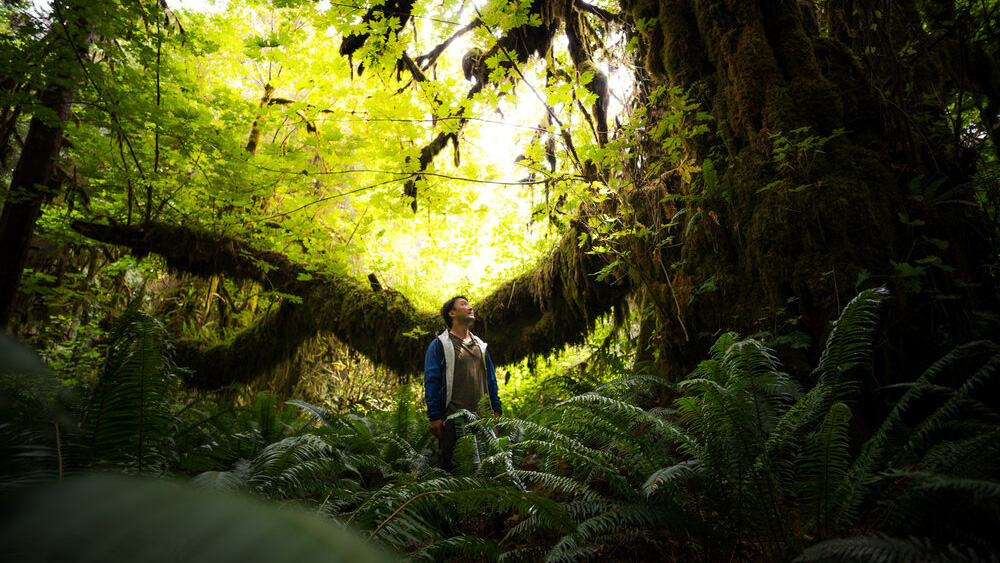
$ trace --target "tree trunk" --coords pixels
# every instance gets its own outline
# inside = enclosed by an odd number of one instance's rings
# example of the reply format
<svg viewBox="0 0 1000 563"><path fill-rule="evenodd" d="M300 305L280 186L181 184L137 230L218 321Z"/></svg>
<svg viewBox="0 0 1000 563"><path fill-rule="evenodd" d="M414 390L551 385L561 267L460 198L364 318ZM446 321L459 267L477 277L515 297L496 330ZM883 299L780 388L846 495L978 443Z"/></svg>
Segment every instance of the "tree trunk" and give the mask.
<svg viewBox="0 0 1000 563"><path fill-rule="evenodd" d="M643 32L647 53L645 68L655 85L680 88L712 115L707 132L689 136L682 155L654 151L649 160L673 170L679 157L697 165L691 181L667 174L649 183L664 195L682 196L650 208L634 194L631 203L648 224L657 225L652 217L683 217L681 224L668 233L681 241L671 253L656 245L634 251L633 276L658 303L678 302L683 308L677 316L661 311L657 353L666 369L682 376L701 358L720 330L736 329L746 334L795 328L809 336L816 351L831 320L859 288L887 284L895 295L881 354L897 375L925 366L941 352L972 337L996 333L996 326L976 325L973 309L997 310L993 285L984 267L992 257L982 213L973 206L952 204L944 192L963 188L973 177L967 150L946 146L946 106L918 108L932 117L916 121L916 100L930 85L920 85L920 68L905 69L891 61L896 49L870 51L882 56L867 62L846 43L821 34L815 5L811 2L752 0L624 0L634 20L656 18L656 24ZM889 45L905 31L920 30L919 21L903 21L874 19L862 28L886 37ZM655 120L673 111L674 98L662 96L650 112ZM883 92L888 74L898 81L898 90ZM647 256L660 257L676 271L668 277L665 268ZM916 39L932 49L934 37ZM863 49L869 39L855 41L855 48ZM916 12L900 8L905 17ZM678 330L681 318L688 331Z"/></svg>
<svg viewBox="0 0 1000 563"><path fill-rule="evenodd" d="M10 188L0 219L0 263L3 267L0 271L0 329L5 329L9 323L36 222L40 217L42 203L53 194L49 184L63 138L63 122L68 118L72 96L70 89L63 82L61 86L56 86L44 92L40 100L43 108L52 113L32 118L22 152L12 176Z"/></svg>
<svg viewBox="0 0 1000 563"><path fill-rule="evenodd" d="M64 123L69 115L76 85L75 76L78 67L74 62L83 50L69 42L77 41L84 45L90 40L82 30L80 8L71 6L64 12L54 5L52 19L57 22L66 14L69 20L60 23L54 23L52 27L62 26L58 33L54 33L56 48L47 60L48 85L39 96L40 109L32 117L26 139L12 176L10 186L0 219L0 295L0 330L6 329L10 321L23 270L36 224L41 214L41 205L59 190L50 185L62 142Z"/></svg>

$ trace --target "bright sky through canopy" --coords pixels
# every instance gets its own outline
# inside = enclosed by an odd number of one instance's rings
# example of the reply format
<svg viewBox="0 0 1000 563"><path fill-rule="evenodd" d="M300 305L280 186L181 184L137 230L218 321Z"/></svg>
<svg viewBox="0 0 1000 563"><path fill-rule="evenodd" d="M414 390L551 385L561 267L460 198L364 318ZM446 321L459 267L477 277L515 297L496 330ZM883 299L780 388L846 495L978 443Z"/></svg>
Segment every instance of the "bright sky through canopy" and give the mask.
<svg viewBox="0 0 1000 563"><path fill-rule="evenodd" d="M536 183L550 172L540 171L546 156L538 153L529 160L519 160L532 145L544 144L536 130L542 124L548 102L567 121L558 128L584 138L591 135L589 124L578 116L567 117L574 109L577 94L562 93L563 101L553 101L545 91L547 76L535 66L525 66L523 78L507 96L491 94L492 101L479 108L459 137L462 164L475 163L459 172L456 146L456 167L450 168L451 155L442 152L432 167L435 172L466 177L471 181L453 181L457 201L438 203L432 214L392 221L383 227L361 228L356 238L348 224L348 237L365 249L353 265L360 273L373 272L391 287L406 290L420 302L419 295L438 290L442 295L427 298L432 301L458 290L475 295L496 281L533 263L557 235L547 223L546 213L551 213L548 186L516 184L530 176ZM346 58L335 55L345 26L334 17L315 29L323 36L313 39L299 57L317 57L326 63L300 68L294 79L287 79L292 67L275 62L279 79L275 95L310 104L336 104L336 97L326 97L305 83L339 80L357 90L372 82L350 74L346 79L339 69L348 68ZM380 116L363 109L326 106L334 111L316 121L327 130L341 128L345 138L358 134L349 120L371 121L365 134L388 146L403 142L377 123L383 116L413 120L415 133L411 142L422 143L436 135L441 126L428 123L435 115L407 112L417 106L402 105ZM205 33L224 29L250 43L273 32L277 17L265 15L268 9L228 9L229 0L166 0L169 8L194 11L230 19L233 23L216 25L204 20ZM220 53L209 52L192 70L208 81L222 81L237 89L244 100L256 100L270 76L272 62L251 63L238 48L230 52L230 65L219 63ZM460 37L447 49L434 73L458 72L450 94L458 101L469 84L461 80L458 61L475 46L471 34ZM629 70L602 63L612 94L607 121L613 123L630 91ZM413 31L410 55L422 54L441 40L441 28L434 29L430 17L406 28ZM391 169L403 163L379 163L360 153L339 158L350 167ZM358 225L371 220L362 201L344 199L344 206L358 205ZM324 229L325 219L305 211L299 221L312 221L312 229ZM400 200L402 180L380 188ZM330 2L324 1L311 6L312 13L331 13ZM417 234L411 231L421 220L438 224ZM561 183L573 184L564 177L574 172L564 169L551 175ZM33 0L39 13L49 13L47 0ZM453 15L456 21L467 22L471 17L469 9ZM565 53L565 38L559 39L555 48ZM430 202L420 201L421 213L429 212ZM487 1L472 2L476 9L486 9ZM449 182L432 174L427 182ZM573 203L558 212L573 214ZM554 125L548 134L559 141ZM605 42L616 42L622 38L604 37ZM554 191L551 201L553 207L558 196ZM524 166L534 161L535 171ZM266 69L263 75L253 73Z"/></svg>

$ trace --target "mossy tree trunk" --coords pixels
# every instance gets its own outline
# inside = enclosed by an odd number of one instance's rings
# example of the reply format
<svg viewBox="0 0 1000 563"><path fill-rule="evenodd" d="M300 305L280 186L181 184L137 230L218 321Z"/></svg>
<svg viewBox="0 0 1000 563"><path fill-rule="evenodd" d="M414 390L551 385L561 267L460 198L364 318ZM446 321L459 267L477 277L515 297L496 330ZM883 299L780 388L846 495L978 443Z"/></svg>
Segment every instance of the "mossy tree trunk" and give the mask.
<svg viewBox="0 0 1000 563"><path fill-rule="evenodd" d="M995 309L995 292L984 266L993 260L988 231L970 189L976 157L948 126L957 119L953 100L963 95L960 84L979 84L977 92L991 92L987 74L954 62L950 37L926 25L946 16L907 2L712 0L622 0L634 22L655 22L644 27L645 71L655 86L677 87L711 115L707 131L688 138L682 156L703 169L688 180L671 173L652 178L643 188L655 188L657 198L637 190L630 205L653 226L664 217L680 217L670 233L681 241L668 252L657 246L633 250L632 256L655 256L653 261L631 261L630 271L657 310L650 351L666 369L681 377L700 357L720 330L733 329L748 333L796 328L811 337L815 349L835 314L860 287L888 284L895 296L882 352L899 374L925 363L946 348L991 328L975 323L975 308ZM649 162L672 160L662 169L676 169L677 154L669 154L651 141ZM653 121L675 110L671 95L653 99ZM980 43L964 46L995 70L996 64ZM981 108L992 100L984 93Z"/></svg>

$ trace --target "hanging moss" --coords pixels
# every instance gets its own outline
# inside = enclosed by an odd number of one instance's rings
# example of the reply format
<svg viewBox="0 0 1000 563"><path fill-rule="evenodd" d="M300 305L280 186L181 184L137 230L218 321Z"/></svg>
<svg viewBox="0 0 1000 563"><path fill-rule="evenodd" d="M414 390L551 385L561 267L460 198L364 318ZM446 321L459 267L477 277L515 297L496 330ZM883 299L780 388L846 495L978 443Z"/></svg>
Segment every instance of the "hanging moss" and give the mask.
<svg viewBox="0 0 1000 563"><path fill-rule="evenodd" d="M133 252L160 254L171 268L200 275L226 274L232 279L254 280L269 288L301 297L301 303L284 302L274 311L224 344L202 349L194 343L180 349L180 363L194 369L190 384L207 389L252 381L292 360L298 347L318 334L330 334L374 362L403 375L421 371L423 355L434 333L444 328L437 312L417 311L405 296L393 290L376 290L352 278L313 273L306 279L304 267L275 252L260 251L240 241L179 226L153 224L144 228L76 222L72 228L95 240L131 248ZM598 282L593 275L605 265L602 258L577 245L577 233L573 231L533 270L501 286L476 304L479 320L476 331L490 343L491 356L498 365L516 362L528 356L547 354L572 343L582 342L596 320L610 311L629 291L628 283Z"/></svg>

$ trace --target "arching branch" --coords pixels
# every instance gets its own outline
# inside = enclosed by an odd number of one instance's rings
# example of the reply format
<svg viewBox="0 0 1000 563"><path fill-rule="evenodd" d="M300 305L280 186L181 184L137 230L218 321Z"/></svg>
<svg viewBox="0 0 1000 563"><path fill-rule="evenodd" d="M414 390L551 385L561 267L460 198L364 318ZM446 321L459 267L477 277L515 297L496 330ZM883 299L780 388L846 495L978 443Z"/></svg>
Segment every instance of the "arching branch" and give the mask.
<svg viewBox="0 0 1000 563"><path fill-rule="evenodd" d="M301 304L288 302L224 344L205 349L190 345L180 349L180 362L195 371L190 384L203 388L215 388L234 383L248 383L290 359L298 346L319 333L329 333L378 364L402 374L419 372L432 333L444 327L436 312L418 311L404 295L390 289L375 291L367 283L347 277L313 273L305 277L306 268L277 252L261 251L241 241L195 229L155 223L144 227L104 225L77 221L72 228L94 240L126 247L139 254L155 253L163 257L171 268L199 275L225 274L232 279L255 280L266 287L301 297ZM602 255L589 253L589 246L579 247L577 230L573 228L536 268L507 282L476 303L478 322L475 330L489 342L491 355L498 365L509 364L529 356L545 354L583 340L595 322L631 291L628 281L597 280L594 274L606 264Z"/></svg>
<svg viewBox="0 0 1000 563"><path fill-rule="evenodd" d="M438 45L428 53L417 57L416 62L425 71L435 64L440 55L445 51L452 42L474 29L484 24L479 18L475 18L473 21L460 29L443 42Z"/></svg>

